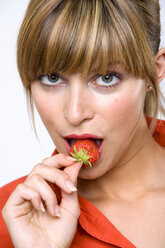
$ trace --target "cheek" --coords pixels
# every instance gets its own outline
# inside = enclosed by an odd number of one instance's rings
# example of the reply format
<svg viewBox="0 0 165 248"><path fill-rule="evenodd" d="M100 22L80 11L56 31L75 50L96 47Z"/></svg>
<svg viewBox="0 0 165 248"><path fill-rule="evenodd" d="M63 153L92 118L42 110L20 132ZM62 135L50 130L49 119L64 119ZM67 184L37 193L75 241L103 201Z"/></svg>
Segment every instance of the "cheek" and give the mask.
<svg viewBox="0 0 165 248"><path fill-rule="evenodd" d="M142 108L142 104L139 103L139 98L137 97L131 97L127 95L123 95L125 96L118 97L114 99L112 103L111 108L109 111L113 116L116 116L116 118L114 118L119 120L121 117L121 119L126 118L126 119L132 116L136 116Z"/></svg>
<svg viewBox="0 0 165 248"><path fill-rule="evenodd" d="M32 94L35 105L38 112L42 120L46 126L50 123L52 123L54 119L55 116L59 116L58 115L60 111L60 105L61 107L59 100L53 98L55 97L51 96L48 97L48 96L42 92L41 91L39 95L38 92L34 91L33 90L33 94ZM59 102L58 103L58 104L55 103Z"/></svg>
<svg viewBox="0 0 165 248"><path fill-rule="evenodd" d="M142 84L138 84L140 85L133 91L133 87L129 89L124 90L126 91L119 92L110 97L107 97L104 102L104 104L101 108L101 112L104 113L104 118L108 120L108 124L111 130L115 129L119 127L123 129L125 128L127 129L133 125L138 119L140 115L140 114L143 110L144 106L144 101L145 97Z"/></svg>
<svg viewBox="0 0 165 248"><path fill-rule="evenodd" d="M143 111L144 107L144 101L145 97L141 88L142 87L138 87L136 90L136 91L129 92L126 94L125 94L119 98L119 97L114 99L114 107L118 118L122 120L126 120L130 125L133 120L136 121L136 120Z"/></svg>
<svg viewBox="0 0 165 248"><path fill-rule="evenodd" d="M43 121L45 122L51 119L50 117L52 116L52 106L50 102L50 101L47 100L43 98L37 99L35 97L34 103L35 101L35 105L40 116Z"/></svg>

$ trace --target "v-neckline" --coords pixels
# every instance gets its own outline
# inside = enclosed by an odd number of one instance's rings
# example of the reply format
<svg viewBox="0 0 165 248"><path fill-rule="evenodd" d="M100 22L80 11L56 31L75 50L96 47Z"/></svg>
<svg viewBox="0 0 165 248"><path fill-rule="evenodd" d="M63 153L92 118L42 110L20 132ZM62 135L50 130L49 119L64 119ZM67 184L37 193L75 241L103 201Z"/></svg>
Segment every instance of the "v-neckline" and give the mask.
<svg viewBox="0 0 165 248"><path fill-rule="evenodd" d="M124 248L135 248L135 246L119 231L103 213L94 205L88 200L82 196L78 195L81 211L79 222L83 229L84 229L91 235L102 241Z"/></svg>

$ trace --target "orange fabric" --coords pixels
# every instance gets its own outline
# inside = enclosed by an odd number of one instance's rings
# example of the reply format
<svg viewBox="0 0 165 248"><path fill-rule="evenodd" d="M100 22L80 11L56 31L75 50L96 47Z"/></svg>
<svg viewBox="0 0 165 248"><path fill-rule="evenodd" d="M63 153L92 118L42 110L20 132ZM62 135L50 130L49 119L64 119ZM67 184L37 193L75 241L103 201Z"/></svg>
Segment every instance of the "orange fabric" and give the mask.
<svg viewBox="0 0 165 248"><path fill-rule="evenodd" d="M78 221L78 224L76 233L72 243L71 248L82 248L86 247L95 248L108 248L106 247L113 248L135 248L135 246L117 230L113 224L91 203L86 199L80 196L79 195L79 200L81 211L80 217ZM0 190L0 214L3 207L9 196L16 186L24 181L27 177L23 177L2 187ZM12 242L5 224L3 220L1 214L0 219L0 247L9 248L13 248ZM162 146L165 146L165 121L157 120L157 125L154 132L153 136L158 143ZM56 192L58 200L60 201L60 192L59 188L56 188ZM151 122L152 118L147 118L148 126ZM58 153L56 149L52 155L54 155Z"/></svg>
<svg viewBox="0 0 165 248"><path fill-rule="evenodd" d="M8 184L0 188L0 247L3 248L14 248L13 244L12 243L11 239L9 235L8 230L4 221L3 222L2 213L2 209L6 202L9 196L16 187L16 186L24 181L26 177L23 177Z"/></svg>

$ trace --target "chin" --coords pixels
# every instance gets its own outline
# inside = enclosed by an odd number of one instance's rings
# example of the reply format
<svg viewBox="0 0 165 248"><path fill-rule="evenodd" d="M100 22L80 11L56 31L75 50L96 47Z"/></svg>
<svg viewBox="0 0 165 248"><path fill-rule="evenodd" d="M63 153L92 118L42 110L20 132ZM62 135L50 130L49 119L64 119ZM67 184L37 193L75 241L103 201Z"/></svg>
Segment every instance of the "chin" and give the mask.
<svg viewBox="0 0 165 248"><path fill-rule="evenodd" d="M87 179L91 180L93 179L97 179L103 176L106 172L107 171L100 171L99 167L99 163L98 165L91 167L93 168L88 168L82 167L80 170L79 175L78 177L82 179Z"/></svg>

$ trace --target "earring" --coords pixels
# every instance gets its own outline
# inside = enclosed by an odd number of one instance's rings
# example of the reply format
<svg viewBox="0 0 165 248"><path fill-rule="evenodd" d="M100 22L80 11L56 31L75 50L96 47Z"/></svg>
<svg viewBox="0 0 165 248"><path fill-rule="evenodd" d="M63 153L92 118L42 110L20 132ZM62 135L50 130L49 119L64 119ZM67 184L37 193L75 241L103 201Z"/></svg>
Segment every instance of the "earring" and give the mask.
<svg viewBox="0 0 165 248"><path fill-rule="evenodd" d="M152 89L152 85L148 85L148 89L151 90Z"/></svg>

